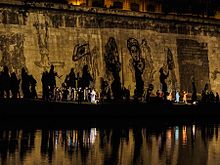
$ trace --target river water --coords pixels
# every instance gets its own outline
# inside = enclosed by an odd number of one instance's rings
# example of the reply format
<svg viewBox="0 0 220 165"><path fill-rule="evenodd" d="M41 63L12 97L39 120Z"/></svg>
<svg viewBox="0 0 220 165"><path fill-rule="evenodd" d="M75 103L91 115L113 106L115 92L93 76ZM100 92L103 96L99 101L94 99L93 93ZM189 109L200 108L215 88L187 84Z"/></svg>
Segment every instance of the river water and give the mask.
<svg viewBox="0 0 220 165"><path fill-rule="evenodd" d="M126 128L127 127L119 128L90 128L46 129L8 129L0 129L0 165L45 165L49 164L60 165L79 165L83 164L88 165L108 165L110 164L115 165L119 164L124 165L142 164L151 165L177 165L201 165L205 164L212 165L220 163L220 124L206 123L192 124L166 125L149 126Z"/></svg>

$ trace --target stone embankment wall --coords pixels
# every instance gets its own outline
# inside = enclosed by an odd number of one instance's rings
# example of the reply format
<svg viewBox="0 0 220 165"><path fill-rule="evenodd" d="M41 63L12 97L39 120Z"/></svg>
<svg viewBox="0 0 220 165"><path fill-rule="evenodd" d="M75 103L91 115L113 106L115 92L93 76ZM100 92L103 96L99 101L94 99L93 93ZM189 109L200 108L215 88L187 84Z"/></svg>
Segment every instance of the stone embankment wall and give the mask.
<svg viewBox="0 0 220 165"><path fill-rule="evenodd" d="M88 65L90 73L94 79L93 85L99 92L101 87L100 80L105 80L110 88L115 81L129 89L133 95L136 86L141 87L143 81L145 90L151 82L154 86L154 91L160 88L160 74L159 70L163 67L165 73L169 72L169 76L166 80L169 91L177 89L191 91L192 88L191 83L193 78L196 82L197 92L201 91L206 83L209 83L212 90L220 92L220 21L195 18L184 16L138 13L126 11L118 11L107 9L89 8L65 5L15 2L0 2L0 66L7 65L11 71L15 71L19 74L22 67L27 68L29 74L33 74L37 81L37 91L41 93L41 75L44 70L49 70L51 64L55 65L55 69L62 77L56 81L59 87L72 67L81 77L83 65Z"/></svg>

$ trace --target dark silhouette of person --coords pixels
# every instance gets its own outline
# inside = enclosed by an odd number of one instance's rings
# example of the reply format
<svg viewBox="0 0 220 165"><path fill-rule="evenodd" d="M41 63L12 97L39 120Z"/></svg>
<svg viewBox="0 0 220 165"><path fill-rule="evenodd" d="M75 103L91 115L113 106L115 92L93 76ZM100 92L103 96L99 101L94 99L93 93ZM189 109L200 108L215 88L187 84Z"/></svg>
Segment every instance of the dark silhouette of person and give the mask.
<svg viewBox="0 0 220 165"><path fill-rule="evenodd" d="M68 88L67 83L62 83L62 90L63 88L62 93L63 93L62 98L63 101L67 101L67 98L69 93L68 92ZM67 76L68 76L68 75L67 74Z"/></svg>
<svg viewBox="0 0 220 165"><path fill-rule="evenodd" d="M71 70L69 74L69 87L74 88L76 88L76 76L74 70L74 68L71 68Z"/></svg>
<svg viewBox="0 0 220 165"><path fill-rule="evenodd" d="M214 103L216 99L214 94L213 91L210 91L209 96L209 102Z"/></svg>
<svg viewBox="0 0 220 165"><path fill-rule="evenodd" d="M5 66L3 67L2 78L3 92L4 93L6 94L6 98L10 98L10 88L11 87L10 83L11 85L10 80L9 70L7 66Z"/></svg>
<svg viewBox="0 0 220 165"><path fill-rule="evenodd" d="M76 78L76 87L78 90L81 86L82 89L82 79L79 74L79 73L78 71Z"/></svg>
<svg viewBox="0 0 220 165"><path fill-rule="evenodd" d="M217 91L216 93L215 102L218 103L219 103L219 95Z"/></svg>
<svg viewBox="0 0 220 165"><path fill-rule="evenodd" d="M56 77L58 77L57 71L56 73L54 70L54 65L51 65L51 66L48 76L49 82L48 86L49 84L50 95L51 93L51 98L55 97L54 96L54 90L56 86Z"/></svg>
<svg viewBox="0 0 220 165"><path fill-rule="evenodd" d="M22 80L22 84L21 85L23 94L23 98L30 98L30 92L31 94L30 89L30 85L29 76L26 71L25 68L22 68L21 75Z"/></svg>
<svg viewBox="0 0 220 165"><path fill-rule="evenodd" d="M143 68L139 66L142 65L141 62L142 61L135 62L137 61L133 61L133 66L135 71L136 87L136 93L137 97L136 95L137 98L141 98L144 92L144 82L142 78L143 70L144 66Z"/></svg>
<svg viewBox="0 0 220 165"><path fill-rule="evenodd" d="M164 95L163 98L164 96L164 100L167 100L167 93L168 95L167 90L167 85L165 81L168 77L169 75L169 69L167 74L164 73L164 69L162 66L159 71L160 72L160 76L159 79L160 77L160 82L162 86L162 91Z"/></svg>
<svg viewBox="0 0 220 165"><path fill-rule="evenodd" d="M89 88L90 86L90 82L94 80L93 79L89 72L88 67L88 65L84 65L83 69L82 78L82 87L83 91L86 87Z"/></svg>
<svg viewBox="0 0 220 165"><path fill-rule="evenodd" d="M114 100L120 101L122 96L122 92L120 78L118 72L112 72L114 79L111 85L112 92L113 94Z"/></svg>
<svg viewBox="0 0 220 165"><path fill-rule="evenodd" d="M70 87L70 79L69 75L66 75L64 82L66 84L66 88Z"/></svg>
<svg viewBox="0 0 220 165"><path fill-rule="evenodd" d="M101 86L101 90L100 97L100 101L103 102L105 98L106 94L107 96L106 92L108 90L106 90L108 85L107 81L105 81L103 77L100 78Z"/></svg>
<svg viewBox="0 0 220 165"><path fill-rule="evenodd" d="M193 102L197 101L197 93L195 83L193 80L192 85L192 99L191 97L192 101Z"/></svg>
<svg viewBox="0 0 220 165"><path fill-rule="evenodd" d="M156 93L156 97L155 100L156 98L156 103L160 103L162 99L160 90L157 90Z"/></svg>
<svg viewBox="0 0 220 165"><path fill-rule="evenodd" d="M209 92L208 89L208 83L206 83L204 87L204 90L207 94Z"/></svg>
<svg viewBox="0 0 220 165"><path fill-rule="evenodd" d="M78 92L78 104L81 104L83 100L84 94L84 92L81 87L79 87Z"/></svg>
<svg viewBox="0 0 220 165"><path fill-rule="evenodd" d="M206 83L204 87L204 89L202 95L202 101L206 103L209 102L209 92L208 83Z"/></svg>
<svg viewBox="0 0 220 165"><path fill-rule="evenodd" d="M201 102L205 103L206 101L206 95L204 90L202 90L201 97L202 95Z"/></svg>
<svg viewBox="0 0 220 165"><path fill-rule="evenodd" d="M49 78L48 73L49 75L48 71L44 71L42 75L41 81L42 83L42 96L43 100L48 100L49 98Z"/></svg>
<svg viewBox="0 0 220 165"><path fill-rule="evenodd" d="M146 102L150 102L150 97L154 88L153 84L149 84L147 89L146 96Z"/></svg>
<svg viewBox="0 0 220 165"><path fill-rule="evenodd" d="M70 73L68 75L69 79L68 83L70 84L66 85L71 88L71 94L72 100L74 98L74 94L75 90L73 89L76 89L76 80L77 80L74 70L74 68L71 68Z"/></svg>
<svg viewBox="0 0 220 165"><path fill-rule="evenodd" d="M125 87L123 89L123 94L126 101L130 101L130 90Z"/></svg>
<svg viewBox="0 0 220 165"><path fill-rule="evenodd" d="M37 82L33 76L34 75L30 75L30 93L31 91L30 95L32 99L34 99L38 98L36 90L36 86Z"/></svg>
<svg viewBox="0 0 220 165"><path fill-rule="evenodd" d="M18 95L18 93L20 98L19 86L20 84L20 79L18 79L15 72L11 73L11 86L12 98L17 98Z"/></svg>

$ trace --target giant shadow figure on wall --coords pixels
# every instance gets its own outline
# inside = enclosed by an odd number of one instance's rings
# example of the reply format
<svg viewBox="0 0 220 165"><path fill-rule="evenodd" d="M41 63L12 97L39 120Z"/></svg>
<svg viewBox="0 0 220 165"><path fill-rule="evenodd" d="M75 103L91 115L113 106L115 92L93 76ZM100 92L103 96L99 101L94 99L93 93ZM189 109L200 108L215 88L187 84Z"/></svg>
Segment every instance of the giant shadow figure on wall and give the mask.
<svg viewBox="0 0 220 165"><path fill-rule="evenodd" d="M169 92L173 92L171 91L176 90L180 87L177 84L177 80L175 72L175 64L173 55L169 47L167 50L167 57L166 61L167 65L167 68L170 72L170 76L169 74L168 80Z"/></svg>
<svg viewBox="0 0 220 165"><path fill-rule="evenodd" d="M110 37L106 45L105 46L105 55L104 55L107 72L108 75L110 71L113 78L113 80L111 84L111 88L113 95L114 99L116 100L121 99L121 84L120 77L119 73L121 69L121 64L119 60L119 57L117 45L115 39L112 37Z"/></svg>
<svg viewBox="0 0 220 165"><path fill-rule="evenodd" d="M100 74L99 67L100 66L99 61L99 49L94 44L93 48L90 47L92 47L89 43L89 42L82 38L78 38L80 39L77 39L77 43L74 47L73 51L72 60L75 64L75 67L76 73L81 73L82 69L83 71L84 66L87 66L90 72L93 79L93 84L92 84L94 88L98 88L96 86L97 77L98 78Z"/></svg>
<svg viewBox="0 0 220 165"><path fill-rule="evenodd" d="M135 38L129 38L127 41L127 47L129 51L132 58L130 60L130 64L132 67L134 71L136 83L136 88L134 94L135 94L135 98L141 98L143 94L144 90L144 82L142 78L142 75L145 68L145 61L141 56L141 51L140 46L138 42Z"/></svg>

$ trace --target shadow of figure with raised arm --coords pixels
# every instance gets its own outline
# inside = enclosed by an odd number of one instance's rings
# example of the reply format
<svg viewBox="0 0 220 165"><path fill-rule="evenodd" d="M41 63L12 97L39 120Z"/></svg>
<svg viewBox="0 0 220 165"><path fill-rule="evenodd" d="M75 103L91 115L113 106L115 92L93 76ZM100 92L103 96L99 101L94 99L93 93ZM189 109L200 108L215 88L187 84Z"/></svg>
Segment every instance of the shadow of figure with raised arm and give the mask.
<svg viewBox="0 0 220 165"><path fill-rule="evenodd" d="M164 100L167 100L167 96L168 92L167 94L167 88L166 79L168 78L169 74L169 69L166 75L165 72L164 67L165 66L161 67L159 71L160 73L160 82L162 86L162 91L164 95L163 94Z"/></svg>
<svg viewBox="0 0 220 165"><path fill-rule="evenodd" d="M53 99L54 97L54 90L56 86L56 77L61 78L61 76L58 76L57 72L55 72L54 68L54 64L53 66L52 64L49 72L48 75L48 79L49 85L48 83L51 98Z"/></svg>

